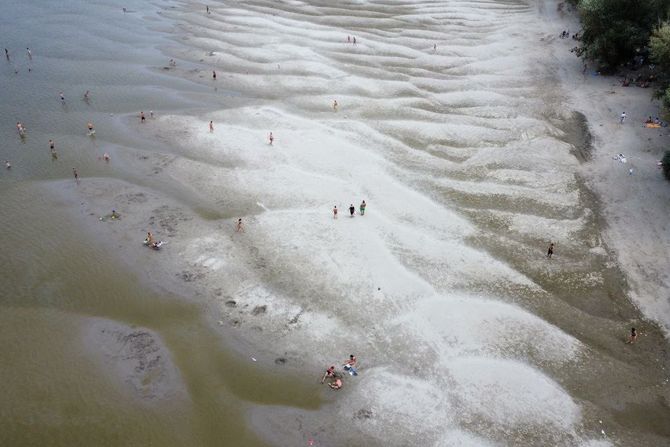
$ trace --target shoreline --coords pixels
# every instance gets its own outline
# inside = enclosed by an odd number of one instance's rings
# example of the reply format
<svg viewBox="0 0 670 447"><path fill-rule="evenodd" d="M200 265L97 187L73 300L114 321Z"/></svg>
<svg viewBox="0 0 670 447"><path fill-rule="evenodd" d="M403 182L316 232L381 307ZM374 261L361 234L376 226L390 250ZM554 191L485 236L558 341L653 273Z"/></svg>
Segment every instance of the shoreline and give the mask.
<svg viewBox="0 0 670 447"><path fill-rule="evenodd" d="M574 107L588 117L589 128L593 136L593 158L580 167L581 175L600 199L605 223L603 233L625 275L627 295L649 320L659 325L668 340L670 340L670 264L670 244L664 235L670 214L667 204L670 200L670 185L655 162L662 158L670 133L667 128L647 129L643 124L647 116L659 116L661 109L659 102L652 97L652 90L635 87L622 87L618 81L619 75L597 76L589 70L585 77L580 72L581 59L570 54L562 56L560 75ZM627 120L622 126L618 122L619 109L627 111ZM627 163L623 164L614 159L620 152L626 155ZM598 103L589 100L597 93L601 94Z"/></svg>
<svg viewBox="0 0 670 447"><path fill-rule="evenodd" d="M198 316L151 320L175 331L145 328L172 357L186 393L202 399L202 420L194 424L214 443L216 421L211 410L231 395L241 403L236 418L268 445L302 444L437 445L657 445L670 439L667 348L670 324L670 304L645 298L653 291L670 291L664 273L670 270L670 244L662 238L668 210L653 204L668 203L670 186L649 162L655 152L641 151L646 128L616 126L618 95L628 99L630 120L644 109L642 92L611 90L610 78L582 78L578 61L551 29L571 19L556 11L520 4L508 5L504 17L516 17L521 25L498 25L500 10L484 5L434 5L436 17L423 23L422 5L350 6L352 11L311 5L320 14L304 15L301 7L285 3L278 16L270 0L253 0L234 9L205 16L200 4L162 8L161 15L174 21L173 46L161 43L160 51L179 60L179 69L159 73L194 86L174 94L188 103L211 94L205 105L168 111L141 125L131 113L113 119L113 131L123 133L123 145L114 145L110 174L97 169L76 187L72 180L30 182L31 195L68 212L79 244L98 244L110 252L108 265L122 265L158 298L140 312L161 312L161 297L178 301ZM324 365L339 365L352 352L360 358L360 376L347 379L338 393L317 384ZM140 244L147 230L169 243L156 253ZM632 177L611 159L610 152L631 154ZM369 206L365 216L346 217L346 207L364 198ZM623 344L631 323L641 329L637 346ZM551 261L544 253L548 238L558 246ZM357 47L344 43L345 31L359 36ZM99 220L113 209L122 215L119 221ZM246 232L235 233L236 218L243 217ZM220 73L216 82L206 80L212 67ZM330 211L335 203L342 212L336 221ZM652 313L668 319L647 324ZM456 13L466 24L454 24L449 18ZM271 147L266 140L269 130L277 137ZM215 121L215 132L207 132L208 120Z"/></svg>

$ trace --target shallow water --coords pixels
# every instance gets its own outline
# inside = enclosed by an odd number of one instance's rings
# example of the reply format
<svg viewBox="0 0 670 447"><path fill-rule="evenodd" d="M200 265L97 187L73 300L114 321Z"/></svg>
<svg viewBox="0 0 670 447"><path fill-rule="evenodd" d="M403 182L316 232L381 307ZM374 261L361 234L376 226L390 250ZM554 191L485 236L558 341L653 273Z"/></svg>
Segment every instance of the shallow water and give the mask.
<svg viewBox="0 0 670 447"><path fill-rule="evenodd" d="M273 372L263 372L247 357L230 351L202 318L202 309L166 292L147 288L129 266L122 264L101 245L93 245L72 226L73 215L32 187L42 181L70 177L74 165L82 176L115 176L138 180L131 169L101 165L99 156L138 144L125 131L119 114L136 113L140 104L156 113L195 105L175 92L199 92L199 87L160 73L167 60L157 49L165 36L146 27L145 14L151 26L159 26L154 6L143 2L38 1L34 2L5 1L0 25L11 59L0 64L0 117L3 160L11 160L13 167L0 176L2 271L0 338L0 376L5 390L0 405L0 442L4 445L215 445L263 445L245 428L244 414L250 402L313 407L319 403L310 384L306 387ZM153 330L166 344L180 372L190 400L155 404L129 395L85 353L81 330L93 316ZM21 120L29 130L26 139L19 139L13 124ZM88 120L95 122L97 134L95 139L84 136ZM59 159L51 160L47 140L54 139ZM92 91L89 102L82 100L85 89ZM58 91L64 91L66 104L59 103ZM31 47L32 60L27 57L26 46Z"/></svg>
<svg viewBox="0 0 670 447"><path fill-rule="evenodd" d="M621 350L620 335L641 316L626 298L621 274L601 242L597 201L574 175L589 141L582 122L564 107L549 66L534 64L545 56L539 42L547 27L533 2L280 2L256 0L213 4L210 17L199 4L88 2L9 4L0 25L9 31L12 59L2 70L2 155L15 165L0 177L3 258L2 331L2 377L15 391L0 404L0 415L13 429L2 433L12 445L89 443L247 445L259 443L245 426L250 412L265 440L303 442L313 430L334 444L404 445L420 441L430 445L488 445L488 441L521 445L577 445L600 439L599 419L621 439L651 445L668 435L659 383L664 340L651 325L647 332L653 342L635 351ZM191 270L208 278L184 295L208 296L215 286L240 303L269 309L262 324L212 298L211 303L144 284L145 264L117 261L114 235L94 246L77 224L89 216L46 192L62 185L45 181L70 177L72 165L85 177L108 177L155 190L180 203L201 226L203 234L169 244ZM102 317L151 329L163 339L179 369L191 400L149 407L122 394L76 346L87 317ZM301 356L315 369L355 347L366 367L352 391L315 412L321 400L308 371L294 381L271 367L255 368L247 355L229 352L210 324L217 316L261 333L271 350ZM328 215L334 202L341 210L362 196L370 201L367 217L335 221ZM250 226L245 238L231 239L219 230L241 214ZM143 129L135 116L141 110L176 116ZM558 255L549 263L544 257L547 240L558 241ZM13 128L18 119L29 127L23 142ZM60 158L52 162L46 141L54 138ZM96 123L96 138L85 137L86 121ZM178 70L162 70L169 56L178 59ZM263 141L271 128L278 138L273 149ZM213 136L203 131L212 117L218 124ZM113 155L109 166L98 159L104 151ZM79 99L87 88L93 93L90 103ZM345 41L348 34L359 37L356 46ZM613 397L611 387L629 388ZM641 409L629 404L643 395ZM213 67L220 75L215 84L210 78ZM32 47L32 62L21 49Z"/></svg>

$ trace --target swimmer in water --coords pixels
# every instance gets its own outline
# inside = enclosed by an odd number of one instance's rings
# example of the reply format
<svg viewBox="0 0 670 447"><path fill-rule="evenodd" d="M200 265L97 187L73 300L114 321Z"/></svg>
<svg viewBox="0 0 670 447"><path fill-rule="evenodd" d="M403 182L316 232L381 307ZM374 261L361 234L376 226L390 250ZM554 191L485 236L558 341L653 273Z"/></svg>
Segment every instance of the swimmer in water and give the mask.
<svg viewBox="0 0 670 447"><path fill-rule="evenodd" d="M349 208L350 213L350 217L354 218L355 208L353 204L352 203Z"/></svg>
<svg viewBox="0 0 670 447"><path fill-rule="evenodd" d="M337 206L334 206L333 209L333 213L334 219L337 219L338 211Z"/></svg>
<svg viewBox="0 0 670 447"><path fill-rule="evenodd" d="M273 145L274 137L272 132L270 132L269 135L269 144L272 145Z"/></svg>
<svg viewBox="0 0 670 447"><path fill-rule="evenodd" d="M78 185L79 183L79 177L78 172L75 167L72 168L75 181Z"/></svg>
<svg viewBox="0 0 670 447"><path fill-rule="evenodd" d="M94 128L94 126L92 122L88 122L87 124L88 132L89 135L93 135L95 131Z"/></svg>
<svg viewBox="0 0 670 447"><path fill-rule="evenodd" d="M236 232L244 232L243 223L242 225L242 220L240 217L237 222L236 228Z"/></svg>
<svg viewBox="0 0 670 447"><path fill-rule="evenodd" d="M7 160L6 159L5 164L6 169L11 169L11 165L12 166L10 162Z"/></svg>
<svg viewBox="0 0 670 447"><path fill-rule="evenodd" d="M146 119L143 111L141 111L140 114L140 120L142 124L144 124Z"/></svg>
<svg viewBox="0 0 670 447"><path fill-rule="evenodd" d="M61 91L59 94L59 96L61 100L61 102L63 102L64 104L65 100L64 93Z"/></svg>
<svg viewBox="0 0 670 447"><path fill-rule="evenodd" d="M210 120L209 125L209 129L210 133L213 133L214 130L213 121Z"/></svg>
<svg viewBox="0 0 670 447"><path fill-rule="evenodd" d="M333 110L336 111L337 111L338 105L337 100L334 100L333 103Z"/></svg>

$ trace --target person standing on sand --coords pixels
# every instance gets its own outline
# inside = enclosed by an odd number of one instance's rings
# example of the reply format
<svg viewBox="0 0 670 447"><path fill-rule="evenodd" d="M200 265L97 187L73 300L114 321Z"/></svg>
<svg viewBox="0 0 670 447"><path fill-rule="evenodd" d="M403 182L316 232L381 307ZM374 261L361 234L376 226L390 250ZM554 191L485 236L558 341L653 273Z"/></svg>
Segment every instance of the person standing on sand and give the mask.
<svg viewBox="0 0 670 447"><path fill-rule="evenodd" d="M337 219L338 211L337 206L334 206L333 209L333 213L334 219Z"/></svg>
<svg viewBox="0 0 670 447"><path fill-rule="evenodd" d="M242 220L240 217L237 222L236 228L236 232L244 232L243 223L242 225Z"/></svg>
<svg viewBox="0 0 670 447"><path fill-rule="evenodd" d="M626 118L626 113L627 112L623 111L620 116L620 124L623 124Z"/></svg>
<svg viewBox="0 0 670 447"><path fill-rule="evenodd" d="M209 14L210 14L210 10L208 5L206 5L206 13Z"/></svg>
<svg viewBox="0 0 670 447"><path fill-rule="evenodd" d="M347 42L350 43L351 43L351 36L348 35L347 38Z"/></svg>
<svg viewBox="0 0 670 447"><path fill-rule="evenodd" d="M547 258L550 259L552 258L554 250L554 244L552 241L549 246L547 252Z"/></svg>
<svg viewBox="0 0 670 447"><path fill-rule="evenodd" d="M352 218L354 217L355 209L354 205L352 203L349 208L350 213L350 217Z"/></svg>
<svg viewBox="0 0 670 447"><path fill-rule="evenodd" d="M210 120L209 125L209 129L210 133L213 133L214 130L213 121Z"/></svg>
<svg viewBox="0 0 670 447"><path fill-rule="evenodd" d="M75 167L72 168L75 181L78 185L79 183L79 179L78 172Z"/></svg>
<svg viewBox="0 0 670 447"><path fill-rule="evenodd" d="M636 328L632 327L634 328L631 328L631 334L630 334L627 342L625 343L630 344L634 344L637 338L637 335Z"/></svg>
<svg viewBox="0 0 670 447"><path fill-rule="evenodd" d="M272 132L270 132L269 135L269 145L273 145L274 137Z"/></svg>
<svg viewBox="0 0 670 447"><path fill-rule="evenodd" d="M9 53L7 48L5 48L4 51L5 51L5 55L7 60L11 60L10 59Z"/></svg>
<svg viewBox="0 0 670 447"><path fill-rule="evenodd" d="M366 203L364 199L359 206L360 215L363 216L364 216L366 207Z"/></svg>
<svg viewBox="0 0 670 447"><path fill-rule="evenodd" d="M216 72L214 69L212 72L212 76L213 80L216 80L217 78Z"/></svg>

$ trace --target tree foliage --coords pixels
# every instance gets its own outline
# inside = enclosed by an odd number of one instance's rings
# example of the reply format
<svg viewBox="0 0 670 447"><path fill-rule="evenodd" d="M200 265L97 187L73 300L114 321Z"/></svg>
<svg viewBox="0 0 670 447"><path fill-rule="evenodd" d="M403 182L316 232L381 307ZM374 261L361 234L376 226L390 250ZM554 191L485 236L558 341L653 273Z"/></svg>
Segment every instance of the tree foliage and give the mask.
<svg viewBox="0 0 670 447"><path fill-rule="evenodd" d="M628 61L647 45L651 32L661 19L667 16L669 0L580 0L579 7L583 28L582 41L585 47L587 56L602 63L606 68L614 68L620 64Z"/></svg>
<svg viewBox="0 0 670 447"><path fill-rule="evenodd" d="M666 70L670 69L670 24L665 23L655 30L651 36L649 44L652 59L662 70Z"/></svg>
<svg viewBox="0 0 670 447"><path fill-rule="evenodd" d="M666 151L661 161L662 162L662 166L663 172L666 178L666 179L670 180L670 151Z"/></svg>

